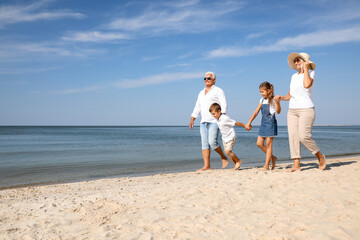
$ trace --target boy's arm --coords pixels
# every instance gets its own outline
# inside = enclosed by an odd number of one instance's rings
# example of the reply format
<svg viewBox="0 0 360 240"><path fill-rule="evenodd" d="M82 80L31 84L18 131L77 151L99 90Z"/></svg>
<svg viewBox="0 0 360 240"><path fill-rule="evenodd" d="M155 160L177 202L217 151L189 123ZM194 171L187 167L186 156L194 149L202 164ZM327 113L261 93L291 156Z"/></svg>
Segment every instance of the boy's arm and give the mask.
<svg viewBox="0 0 360 240"><path fill-rule="evenodd" d="M245 124L244 124L240 122L236 121L235 124L235 126L244 127L245 129Z"/></svg>

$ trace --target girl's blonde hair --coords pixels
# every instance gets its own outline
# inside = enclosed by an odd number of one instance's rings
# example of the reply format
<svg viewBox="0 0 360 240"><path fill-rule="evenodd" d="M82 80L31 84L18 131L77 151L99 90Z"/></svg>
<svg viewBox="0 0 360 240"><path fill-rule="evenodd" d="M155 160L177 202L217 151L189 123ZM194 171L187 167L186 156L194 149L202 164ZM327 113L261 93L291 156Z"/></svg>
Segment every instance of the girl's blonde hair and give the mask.
<svg viewBox="0 0 360 240"><path fill-rule="evenodd" d="M274 97L274 89L273 85L266 81L266 82L261 83L259 87L259 89L262 88L266 89L264 90L269 90L270 88L270 92L268 96L268 101L269 105L271 105L273 101Z"/></svg>

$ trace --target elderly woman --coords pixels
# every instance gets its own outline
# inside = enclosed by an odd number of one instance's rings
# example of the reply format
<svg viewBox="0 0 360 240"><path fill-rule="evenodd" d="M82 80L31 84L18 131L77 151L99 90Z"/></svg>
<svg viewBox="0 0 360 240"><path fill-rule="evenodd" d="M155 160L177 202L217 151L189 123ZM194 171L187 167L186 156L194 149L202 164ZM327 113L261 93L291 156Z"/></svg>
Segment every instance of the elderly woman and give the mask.
<svg viewBox="0 0 360 240"><path fill-rule="evenodd" d="M215 119L209 111L210 106L214 103L220 104L223 113L225 114L227 109L227 103L226 98L224 92L221 88L215 86L216 79L216 75L212 72L207 72L204 79L205 87L198 95L197 101L195 105L194 109L191 115L191 119L189 125L190 129L193 129L195 119L201 114L200 132L202 144L202 155L204 162L204 167L197 171L203 171L211 169L210 162L210 147L217 152L220 156L222 160L222 168L225 168L228 164L227 158L224 154L222 149L218 142L219 130L218 126Z"/></svg>
<svg viewBox="0 0 360 240"><path fill-rule="evenodd" d="M284 96L275 96L275 101L289 101L289 108L287 117L289 141L291 158L294 160L294 166L288 171L292 172L301 170L300 166L301 154L301 143L313 154L319 159L319 169L323 171L326 167L326 163L325 156L320 151L312 136L312 129L315 118L315 111L314 104L312 100L313 85L315 77L315 70L316 64L310 60L310 56L306 53L291 53L288 57L288 63L291 69L295 69L297 72L292 75L289 93Z"/></svg>

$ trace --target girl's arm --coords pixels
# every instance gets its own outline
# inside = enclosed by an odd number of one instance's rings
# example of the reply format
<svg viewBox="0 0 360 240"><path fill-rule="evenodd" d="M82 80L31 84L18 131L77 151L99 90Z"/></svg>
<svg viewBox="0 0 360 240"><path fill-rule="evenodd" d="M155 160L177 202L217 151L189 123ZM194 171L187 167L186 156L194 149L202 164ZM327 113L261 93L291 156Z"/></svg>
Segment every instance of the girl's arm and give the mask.
<svg viewBox="0 0 360 240"><path fill-rule="evenodd" d="M259 112L261 108L261 105L263 104L259 103L256 109L252 115L250 119L246 125L249 126L251 126L252 121L255 119Z"/></svg>
<svg viewBox="0 0 360 240"><path fill-rule="evenodd" d="M311 77L310 79L309 68L310 64L309 61L306 61L304 65L304 78L303 85L305 88L309 88L311 87L313 83L313 79Z"/></svg>
<svg viewBox="0 0 360 240"><path fill-rule="evenodd" d="M278 99L279 100L274 99L275 103L275 109L278 115L279 113L280 115L281 109L280 100Z"/></svg>

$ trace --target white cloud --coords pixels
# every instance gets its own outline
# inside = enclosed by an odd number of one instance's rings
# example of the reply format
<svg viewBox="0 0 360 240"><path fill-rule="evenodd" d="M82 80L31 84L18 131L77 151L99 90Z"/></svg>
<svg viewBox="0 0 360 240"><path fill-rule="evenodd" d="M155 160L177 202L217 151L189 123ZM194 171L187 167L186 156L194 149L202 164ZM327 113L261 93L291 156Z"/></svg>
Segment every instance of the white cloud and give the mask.
<svg viewBox="0 0 360 240"><path fill-rule="evenodd" d="M147 86L151 85L155 85L162 84L170 82L187 80L192 79L200 78L202 77L204 73L200 72L186 73L182 72L178 72L176 73L166 73L155 75L145 77L138 79L125 79L120 81L113 84L116 87L125 89L128 88L134 88Z"/></svg>
<svg viewBox="0 0 360 240"><path fill-rule="evenodd" d="M94 31L90 32L78 32L66 37L61 38L66 41L86 42L99 42L114 41L119 40L130 39L131 38L127 35L122 33L110 32L103 32Z"/></svg>
<svg viewBox="0 0 360 240"><path fill-rule="evenodd" d="M61 10L53 11L39 10L45 5L51 1L39 1L41 2L36 2L29 5L17 6L4 6L0 7L0 28L6 25L11 24L22 22L30 22L40 20L53 20L63 18L76 18L80 19L85 17L85 15L81 13L72 12L68 10Z"/></svg>
<svg viewBox="0 0 360 240"><path fill-rule="evenodd" d="M89 86L91 87L78 88L62 90L58 91L53 91L49 93L53 94L71 94L87 92L91 92L100 90L104 89L104 86Z"/></svg>
<svg viewBox="0 0 360 240"><path fill-rule="evenodd" d="M355 27L342 30L337 30L321 31L312 33L302 34L295 37L290 37L284 38L271 45L263 46L254 46L249 48L233 47L221 47L217 49L210 51L209 56L210 58L225 57L234 57L250 55L268 52L285 51L294 48L300 48L331 45L340 43L353 42L360 41L360 27Z"/></svg>
<svg viewBox="0 0 360 240"><path fill-rule="evenodd" d="M199 1L189 1L184 4L180 5L173 4L171 5L168 4L167 8L155 7L150 8L141 15L135 17L123 18L118 18L109 23L108 28L132 32L138 32L144 34L157 34L164 31L171 32L185 32L189 33L194 32L202 32L215 29L221 26L225 28L224 19L226 15L237 11L243 7L245 3L232 1L227 1L220 3L207 3L204 5L199 4Z"/></svg>

